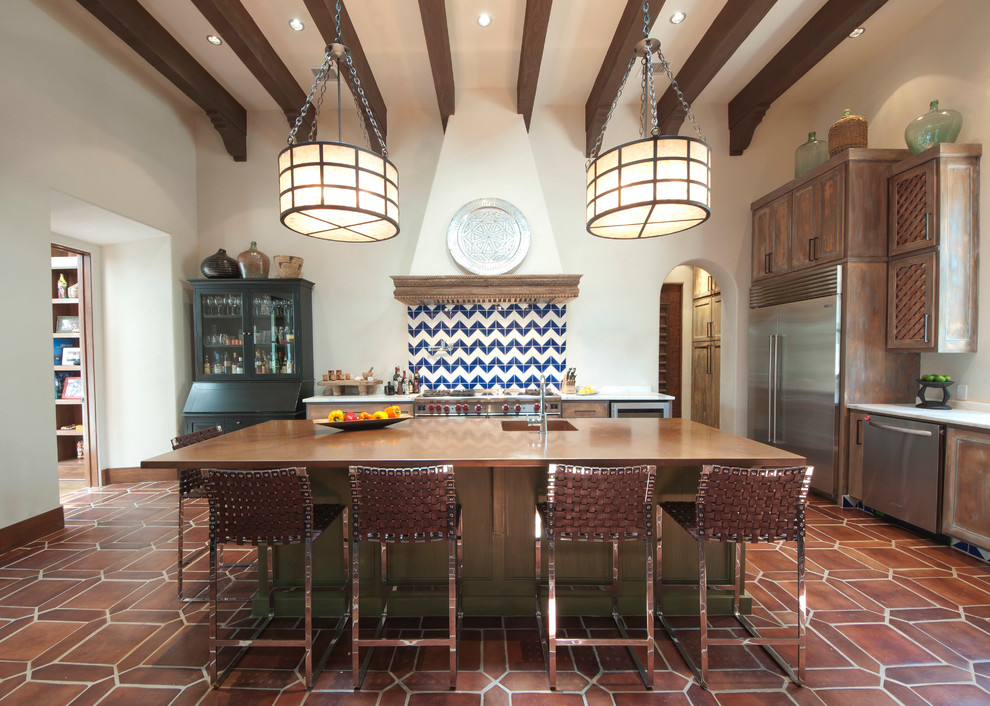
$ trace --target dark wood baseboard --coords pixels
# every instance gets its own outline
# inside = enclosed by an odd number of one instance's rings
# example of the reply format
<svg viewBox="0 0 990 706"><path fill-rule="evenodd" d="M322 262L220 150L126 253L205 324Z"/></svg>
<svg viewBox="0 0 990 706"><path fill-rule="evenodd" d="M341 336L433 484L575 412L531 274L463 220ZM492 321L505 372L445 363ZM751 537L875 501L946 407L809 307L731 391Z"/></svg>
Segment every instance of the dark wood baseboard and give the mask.
<svg viewBox="0 0 990 706"><path fill-rule="evenodd" d="M116 483L126 483L160 481L177 481L179 475L175 469L145 469L137 468L106 468L101 471L101 483L104 485Z"/></svg>
<svg viewBox="0 0 990 706"><path fill-rule="evenodd" d="M64 527L64 513L61 505L50 510L0 529L0 553L5 552L25 544Z"/></svg>

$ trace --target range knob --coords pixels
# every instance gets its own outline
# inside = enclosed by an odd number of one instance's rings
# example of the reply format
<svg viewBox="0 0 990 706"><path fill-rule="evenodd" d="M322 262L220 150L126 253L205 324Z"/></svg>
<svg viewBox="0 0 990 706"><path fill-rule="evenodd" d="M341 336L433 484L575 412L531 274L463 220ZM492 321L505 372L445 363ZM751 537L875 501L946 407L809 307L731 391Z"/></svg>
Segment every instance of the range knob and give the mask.
<svg viewBox="0 0 990 706"><path fill-rule="evenodd" d="M456 413L460 413L461 411L461 406L460 404L456 404L454 408L454 409Z"/></svg>
<svg viewBox="0 0 990 706"><path fill-rule="evenodd" d="M535 403L534 406L534 412L539 412L541 407L542 406L538 403Z"/></svg>
<svg viewBox="0 0 990 706"><path fill-rule="evenodd" d="M504 404L502 408L502 411L507 413L508 412L510 408L508 404Z"/></svg>
<svg viewBox="0 0 990 706"><path fill-rule="evenodd" d="M449 414L450 409L448 405L444 405L443 407L443 411L445 414Z"/></svg>
<svg viewBox="0 0 990 706"><path fill-rule="evenodd" d="M515 411L518 415L521 411L521 406L520 404L516 404L514 410L515 408Z"/></svg>
<svg viewBox="0 0 990 706"><path fill-rule="evenodd" d="M482 411L482 405L478 404L475 408L475 411L480 414Z"/></svg>
<svg viewBox="0 0 990 706"><path fill-rule="evenodd" d="M431 404L429 406L428 404L427 410L431 413L433 413L435 410L435 405Z"/></svg>

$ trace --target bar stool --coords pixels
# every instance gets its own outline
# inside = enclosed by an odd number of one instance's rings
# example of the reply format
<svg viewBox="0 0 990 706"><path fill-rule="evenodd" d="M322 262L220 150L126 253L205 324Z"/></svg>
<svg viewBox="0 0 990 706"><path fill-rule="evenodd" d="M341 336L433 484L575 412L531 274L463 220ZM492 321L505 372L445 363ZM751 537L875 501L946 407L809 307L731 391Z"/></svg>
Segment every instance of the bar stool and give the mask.
<svg viewBox="0 0 990 706"><path fill-rule="evenodd" d="M305 682L307 690L313 686L312 641L313 626L312 605L312 544L338 517L342 518L343 545L345 566L347 562L347 509L341 504L313 504L309 476L302 467L257 471L206 469L202 473L210 506L210 627L210 670L213 686L218 687L251 645L278 647L303 647L305 652ZM238 626L243 614L233 617L234 626L219 620L219 603L241 599L219 595L219 573L231 566L221 564L221 551L228 544L257 547L258 582L268 600L268 614L246 639L239 634L246 628ZM299 589L292 586L275 586L269 570L271 546L301 544L304 548L304 571L303 602L304 636L297 639L259 638L274 617L274 593ZM339 639L348 620L346 598L343 613L336 623L334 636L314 671L319 673ZM240 647L223 672L219 671L218 658L221 647ZM220 627L230 629L229 637L220 638ZM347 581L337 589L346 594Z"/></svg>
<svg viewBox="0 0 990 706"><path fill-rule="evenodd" d="M648 690L654 685L654 603L653 534L655 466L615 467L588 467L550 464L547 476L547 501L536 505L535 523L536 545L535 585L536 613L550 689L556 689L557 666L556 651L558 646L627 646ZM611 614L621 638L561 638L557 636L557 588L602 590L603 586L611 589ZM619 541L644 541L646 638L630 638L624 618L618 612L618 557ZM611 583L559 585L556 576L556 542L611 542ZM545 631L543 623L541 542L547 537L547 581L548 595ZM638 646L646 649L646 668L642 665L633 648Z"/></svg>
<svg viewBox="0 0 990 706"><path fill-rule="evenodd" d="M700 577L698 585L667 585L668 590L699 590L700 632L700 671L668 622L662 610L662 522L657 537L658 582L660 587L658 615L663 627L703 688L708 689L708 645L761 645L796 684L802 685L804 680L807 616L805 577L805 508L813 467L808 466L781 468L741 468L706 465L702 472L695 502L660 502L661 514L665 512L697 541ZM797 591L798 613L797 634L793 637L763 637L739 611L743 543L797 541ZM733 614L751 636L741 638L708 638L707 593L709 588L717 590L731 590L733 594ZM708 584L705 548L707 540L735 543L734 577L732 584ZM798 675L772 645L798 645Z"/></svg>
<svg viewBox="0 0 990 706"><path fill-rule="evenodd" d="M453 465L427 467L383 468L353 466L349 469L352 503L351 598L351 650L354 689L359 689L376 646L447 646L449 651L449 689L456 688L458 645L463 612L461 607L463 562L461 512L457 503ZM448 542L447 595L448 636L444 638L394 639L381 637L388 615L388 597L399 585L389 581L387 556L388 544L443 541ZM359 570L359 541L379 542L382 607L374 635L369 638L361 638L359 626L360 581ZM362 665L359 653L361 646L370 648ZM427 586L416 584L416 590L444 588L444 585Z"/></svg>
<svg viewBox="0 0 990 706"><path fill-rule="evenodd" d="M178 529L177 592L179 600L183 602L204 602L208 600L206 596L183 597L183 568L193 562L208 549L207 542L187 556L184 555L183 542L186 523L184 516L185 501L196 499L207 499L200 470L196 469L179 469L178 474L179 481L178 500ZM214 438L223 434L221 426L214 426L178 436L171 440L172 450L183 448L207 439Z"/></svg>

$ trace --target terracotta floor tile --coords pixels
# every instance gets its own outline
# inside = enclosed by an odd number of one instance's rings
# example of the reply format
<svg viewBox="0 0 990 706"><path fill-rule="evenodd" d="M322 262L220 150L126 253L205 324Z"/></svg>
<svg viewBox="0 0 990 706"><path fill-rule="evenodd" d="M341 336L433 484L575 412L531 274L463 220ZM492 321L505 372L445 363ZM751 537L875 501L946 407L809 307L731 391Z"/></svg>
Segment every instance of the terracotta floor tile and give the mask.
<svg viewBox="0 0 990 706"><path fill-rule="evenodd" d="M990 566L860 511L840 509L814 498L809 509L808 593L812 619L808 640L808 688L797 689L758 647L714 647L711 652L713 693L699 689L666 635L658 634L656 690L647 693L623 648L560 648L557 693L550 693L533 616L467 618L462 635L458 694L446 691L446 653L443 648L379 649L361 692L352 691L348 643L339 644L313 692L307 695L297 673L300 650L252 650L219 691L210 690L202 671L207 659L207 608L202 604L179 604L174 592L175 483L141 483L77 493L63 503L68 526L0 559L0 701L51 703L74 699L73 706L101 703L240 704L370 704L402 706L419 703L550 704L776 704L921 704L990 703L990 611ZM767 634L778 634L780 623L793 623L795 549L786 544L754 546L748 553L749 583L756 604L752 620ZM608 618L565 616L560 620L561 634L603 636L614 632ZM392 621L388 630L405 637L443 633L443 618L408 618ZM742 634L731 619L712 615L713 633ZM205 581L207 564L202 560L186 573L189 580ZM299 621L281 621L271 634L283 634ZM206 533L206 511L199 511L201 523L190 535ZM697 638L685 635L689 650L696 651ZM794 658L796 650L785 647L784 658Z"/></svg>
<svg viewBox="0 0 990 706"><path fill-rule="evenodd" d="M848 638L882 664L886 666L931 664L937 661L933 655L892 628L885 625L854 625L844 627L843 632Z"/></svg>
<svg viewBox="0 0 990 706"><path fill-rule="evenodd" d="M78 623L48 621L32 623L4 639L0 644L0 660L32 660L40 655L53 645L57 644L70 635L81 629Z"/></svg>
<svg viewBox="0 0 990 706"><path fill-rule="evenodd" d="M887 705L898 706L898 702L881 689L828 689L816 691L817 695L829 706L883 706Z"/></svg>
<svg viewBox="0 0 990 706"><path fill-rule="evenodd" d="M914 691L932 704L950 704L954 706L985 706L990 700L990 693L977 686L961 684L957 685L944 684L942 685L922 686L914 687Z"/></svg>

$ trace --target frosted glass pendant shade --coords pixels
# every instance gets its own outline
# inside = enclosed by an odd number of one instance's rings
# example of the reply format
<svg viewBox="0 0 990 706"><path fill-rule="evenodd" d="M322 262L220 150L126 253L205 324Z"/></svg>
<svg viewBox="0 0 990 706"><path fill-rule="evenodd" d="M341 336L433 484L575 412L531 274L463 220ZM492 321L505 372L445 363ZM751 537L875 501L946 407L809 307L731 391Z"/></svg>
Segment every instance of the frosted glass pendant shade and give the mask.
<svg viewBox="0 0 990 706"><path fill-rule="evenodd" d="M587 169L587 229L590 234L606 238L623 239L651 238L685 230L704 222L710 216L711 176L711 150L705 142L696 138L675 136L656 136L623 144L601 154Z"/></svg>
<svg viewBox="0 0 990 706"><path fill-rule="evenodd" d="M293 144L280 152L278 160L281 222L287 227L304 235L329 240L349 242L372 242L392 238L399 232L398 177L396 168L389 160L371 151L345 143L333 142L306 142Z"/></svg>

